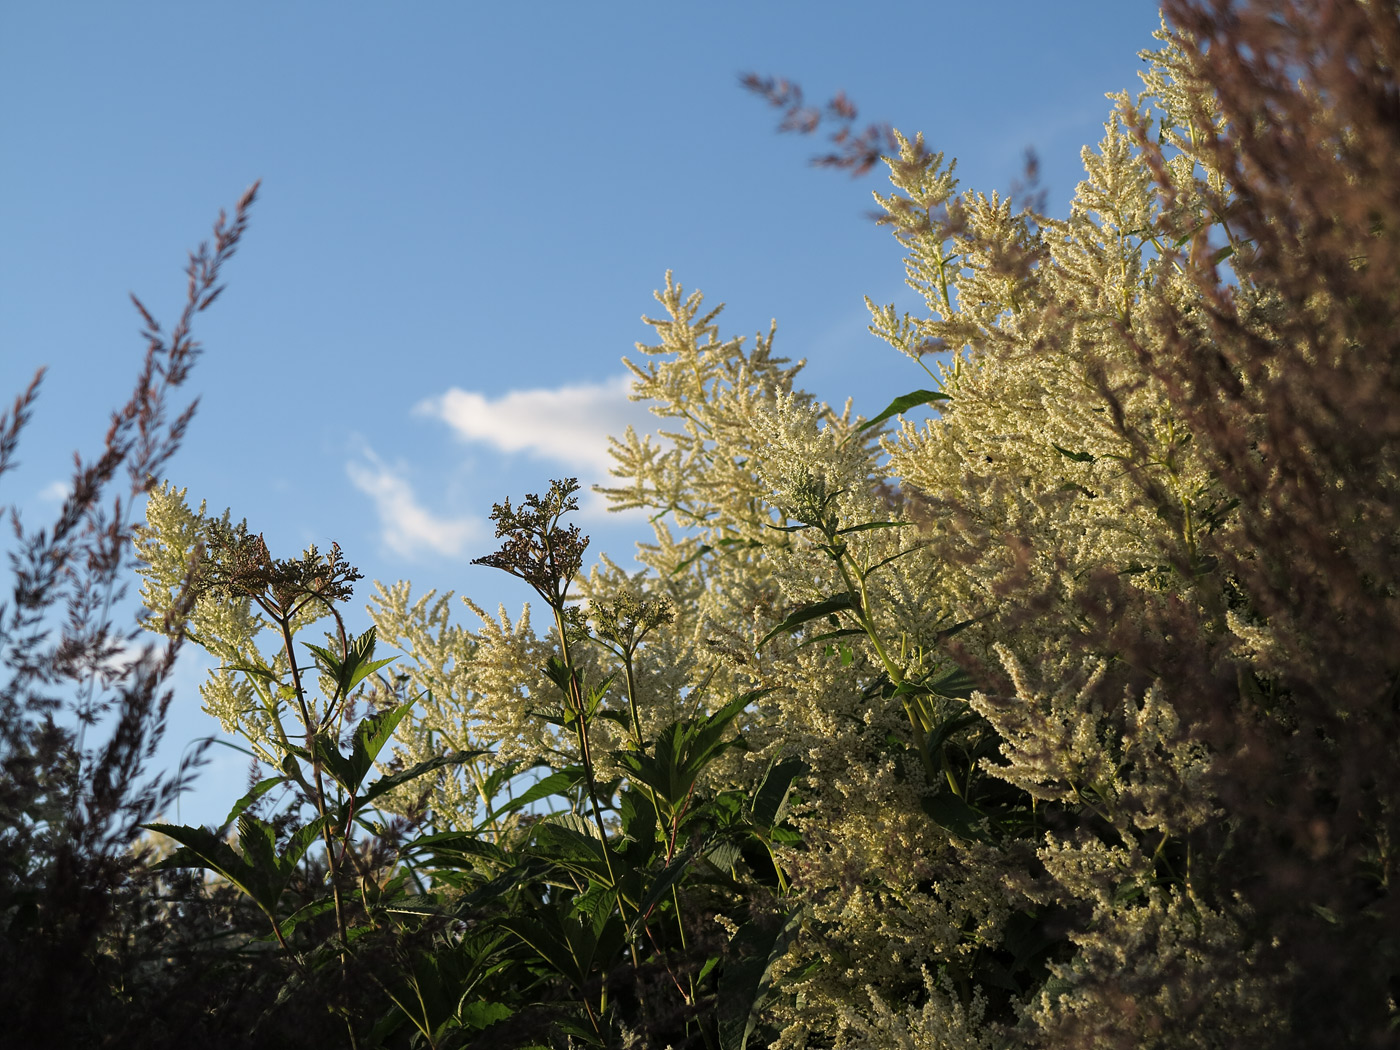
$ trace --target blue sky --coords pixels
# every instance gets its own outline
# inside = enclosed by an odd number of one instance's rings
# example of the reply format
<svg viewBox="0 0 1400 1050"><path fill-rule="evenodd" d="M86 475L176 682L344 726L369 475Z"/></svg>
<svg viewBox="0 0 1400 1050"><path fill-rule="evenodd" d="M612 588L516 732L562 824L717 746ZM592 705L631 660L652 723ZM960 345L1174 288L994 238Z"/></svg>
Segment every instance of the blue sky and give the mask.
<svg viewBox="0 0 1400 1050"><path fill-rule="evenodd" d="M0 13L0 391L7 403L41 364L50 368L36 416L0 496L34 526L55 512L74 448L97 449L111 408L125 401L143 349L128 291L165 319L179 309L184 254L254 178L264 182L246 242L227 272L229 289L198 327L206 352L190 381L201 407L170 477L216 511L230 507L285 557L336 540L367 578L469 594L488 608L525 601L524 585L468 561L493 549L489 508L567 474L604 482L607 434L650 418L627 398L621 359L651 333L640 321L667 269L725 309L725 334L751 334L778 320L777 351L807 361L806 389L868 415L922 382L922 371L868 334L863 295L915 309L893 238L867 218L879 172L858 180L805 164L820 142L775 134L776 114L737 86L744 71L794 78L817 103L844 88L869 120L886 120L958 158L963 187L1006 190L1020 174L1025 149L1037 151L1051 212L1061 215L1082 172L1078 150L1101 137L1110 91L1138 90L1139 58L1159 20L1149 0L862 3L260 3L58 3L12 0ZM181 820L217 821L242 784L243 760L225 751L182 805ZM586 500L581 523L598 549L624 561L647 526ZM213 728L194 692L200 667L186 661L166 756Z"/></svg>

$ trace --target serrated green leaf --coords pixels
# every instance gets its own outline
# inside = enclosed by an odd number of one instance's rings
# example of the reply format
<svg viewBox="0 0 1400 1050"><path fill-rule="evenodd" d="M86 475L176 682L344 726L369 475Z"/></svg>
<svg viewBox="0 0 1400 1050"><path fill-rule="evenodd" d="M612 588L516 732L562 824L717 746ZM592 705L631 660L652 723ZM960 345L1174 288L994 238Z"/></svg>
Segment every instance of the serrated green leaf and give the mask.
<svg viewBox="0 0 1400 1050"><path fill-rule="evenodd" d="M472 832L443 832L420 837L405 846L405 852L425 857L432 865L460 865L465 858L478 858L500 866L506 864L509 858L499 845L484 839Z"/></svg>
<svg viewBox="0 0 1400 1050"><path fill-rule="evenodd" d="M730 841L720 841L712 846L704 854L705 860L720 871L728 871L742 858L742 852L736 844Z"/></svg>
<svg viewBox="0 0 1400 1050"><path fill-rule="evenodd" d="M357 797L358 803L365 804L406 783L434 770L447 766L465 763L478 756L493 753L488 750L455 751L420 762L409 768L383 777L376 781Z"/></svg>
<svg viewBox="0 0 1400 1050"><path fill-rule="evenodd" d="M261 872L245 858L240 856L224 839L209 828L160 824L145 824L143 828L163 834L181 844L180 848L151 867L155 870L186 868L198 868L212 871L224 878L256 903L270 918L276 918L268 903L267 872Z"/></svg>
<svg viewBox="0 0 1400 1050"><path fill-rule="evenodd" d="M717 1009L718 1031L721 1050L746 1050L760 1011L771 990L773 965L783 956L796 936L799 926L799 913L793 912L776 923L764 923L754 920L742 925L732 939L719 980Z"/></svg>
<svg viewBox="0 0 1400 1050"><path fill-rule="evenodd" d="M577 678L576 672L558 656L550 656L542 670L545 674L564 694L568 698L572 698L572 692L571 687Z"/></svg>
<svg viewBox="0 0 1400 1050"><path fill-rule="evenodd" d="M279 776L264 779L256 784L243 796L235 803L222 825L225 828L230 827L249 806L273 788L286 782L284 777Z"/></svg>
<svg viewBox="0 0 1400 1050"><path fill-rule="evenodd" d="M309 920L313 919L334 909L334 895L327 894L300 907L278 923L278 930L284 938L290 936L299 925Z"/></svg>
<svg viewBox="0 0 1400 1050"><path fill-rule="evenodd" d="M368 717L361 721L354 732L350 760L352 782L343 784L350 793L356 792L399 724L412 708L412 703L407 703Z"/></svg>
<svg viewBox="0 0 1400 1050"><path fill-rule="evenodd" d="M314 739L316 755L322 767L328 771L334 780L353 795L355 785L355 770L353 760L341 754L334 738L328 733L317 733Z"/></svg>
<svg viewBox="0 0 1400 1050"><path fill-rule="evenodd" d="M477 831L483 830L501 816L515 812L541 799L556 795L562 795L583 781L586 777L582 767L566 767L547 776L531 785L528 789L504 804L492 810L490 817L477 826Z"/></svg>
<svg viewBox="0 0 1400 1050"><path fill-rule="evenodd" d="M350 692L367 676L392 663L399 658L395 656L365 663L357 666L353 674L349 676L348 682L341 695L346 695Z"/></svg>
<svg viewBox="0 0 1400 1050"><path fill-rule="evenodd" d="M332 816L328 814L317 818L297 830L290 836L288 843L279 860L284 871L290 873L301 860L310 847L322 833L323 828L332 823Z"/></svg>
<svg viewBox="0 0 1400 1050"><path fill-rule="evenodd" d="M687 851L676 858L662 869L649 884L637 903L636 914L631 926L634 935L639 934L655 908L671 891L694 861L695 857L694 853Z"/></svg>
<svg viewBox="0 0 1400 1050"><path fill-rule="evenodd" d="M276 871L279 866L276 848L276 829L270 824L245 811L238 819L238 838L245 860L256 869L266 871Z"/></svg>
<svg viewBox="0 0 1400 1050"><path fill-rule="evenodd" d="M500 1002L482 1001L473 1001L462 1005L457 1014L456 1019L465 1029L481 1030L513 1016L516 1010Z"/></svg>

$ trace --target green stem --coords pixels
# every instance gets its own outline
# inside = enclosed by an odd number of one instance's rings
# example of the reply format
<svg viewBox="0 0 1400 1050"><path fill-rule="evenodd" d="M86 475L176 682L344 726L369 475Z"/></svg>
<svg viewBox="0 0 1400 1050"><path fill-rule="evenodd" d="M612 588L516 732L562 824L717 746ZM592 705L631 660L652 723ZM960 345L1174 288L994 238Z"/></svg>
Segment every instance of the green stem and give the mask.
<svg viewBox="0 0 1400 1050"><path fill-rule="evenodd" d="M632 659L633 651L629 649L623 649L623 655L629 711L631 719L634 743L638 750L643 749L643 742L636 700L636 691L633 664Z"/></svg>
<svg viewBox="0 0 1400 1050"><path fill-rule="evenodd" d="M553 606L556 625L560 637L565 666L569 675L569 687L567 698L574 708L580 755L584 769L587 787L610 881L618 893L619 908L621 909L621 894L611 860L606 830L601 811L587 730L586 709L579 678L573 663L563 616L563 594Z"/></svg>
<svg viewBox="0 0 1400 1050"><path fill-rule="evenodd" d="M864 576L853 562L851 567L856 573L854 580L846 565L846 559L850 557L848 549L837 545L837 538L833 530L828 534L829 548L850 594L858 599L858 604L855 612L860 626L871 642L879 659L895 688L905 683L905 676L886 651L878 635L869 611L868 596ZM927 751L925 730L911 702L907 700L902 704L911 727L916 745L930 785L937 778L937 772Z"/></svg>
<svg viewBox="0 0 1400 1050"><path fill-rule="evenodd" d="M321 835L327 851L327 864L340 943L340 961L343 981L348 985L348 933L340 887L339 868L327 816L324 786L319 759L316 752L316 731L307 706L294 651L289 614L279 614L276 618L280 627L292 675L294 695L303 717L307 735L307 748L311 757L315 791L315 803L321 822ZM345 1020L352 1050L357 1050L358 1045L351 1019L346 1015Z"/></svg>

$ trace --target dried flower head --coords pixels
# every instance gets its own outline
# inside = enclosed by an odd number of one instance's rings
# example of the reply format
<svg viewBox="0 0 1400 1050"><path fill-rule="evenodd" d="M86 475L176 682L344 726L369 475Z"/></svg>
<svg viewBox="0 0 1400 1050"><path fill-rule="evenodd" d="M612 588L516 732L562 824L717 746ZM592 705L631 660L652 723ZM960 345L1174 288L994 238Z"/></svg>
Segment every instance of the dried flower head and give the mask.
<svg viewBox="0 0 1400 1050"><path fill-rule="evenodd" d="M496 553L473 559L473 563L499 568L525 581L556 609L561 608L570 582L580 571L583 553L589 541L574 524L564 528L558 524L564 514L577 510L578 502L574 494L580 487L576 477L552 481L547 495L528 494L519 508L512 508L509 500L493 506L490 517L496 524L496 537L506 539Z"/></svg>
<svg viewBox="0 0 1400 1050"><path fill-rule="evenodd" d="M199 590L236 598L250 598L272 615L291 616L313 601L324 603L327 608L352 596L354 582L363 577L358 570L344 561L337 542L323 557L313 543L298 559L272 559L262 534L250 535L244 522L234 527L223 521L211 519L207 523L208 549L197 584Z"/></svg>

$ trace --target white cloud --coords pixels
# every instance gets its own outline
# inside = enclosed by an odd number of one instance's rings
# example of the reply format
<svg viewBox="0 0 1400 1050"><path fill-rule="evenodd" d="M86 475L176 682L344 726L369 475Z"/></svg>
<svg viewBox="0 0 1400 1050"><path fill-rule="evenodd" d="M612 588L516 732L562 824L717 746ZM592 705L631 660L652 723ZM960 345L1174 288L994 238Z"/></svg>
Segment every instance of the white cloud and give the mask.
<svg viewBox="0 0 1400 1050"><path fill-rule="evenodd" d="M380 522L382 540L392 551L409 558L425 552L453 557L459 556L467 544L481 539L488 533L481 521L468 517L448 518L435 515L419 503L412 486L403 474L385 464L367 447L363 453L369 464L351 461L346 466L347 475L355 486L373 499Z"/></svg>
<svg viewBox="0 0 1400 1050"><path fill-rule="evenodd" d="M55 480L46 485L39 493L39 498L47 502L60 503L67 498L71 490L71 483L69 482Z"/></svg>
<svg viewBox="0 0 1400 1050"><path fill-rule="evenodd" d="M484 443L505 452L525 452L580 469L596 481L606 480L613 461L608 451L608 436L622 437L628 424L647 430L655 420L643 405L628 400L632 376L627 374L602 382L513 391L493 399L473 391L455 388L420 403L414 411L445 421L463 441Z"/></svg>

